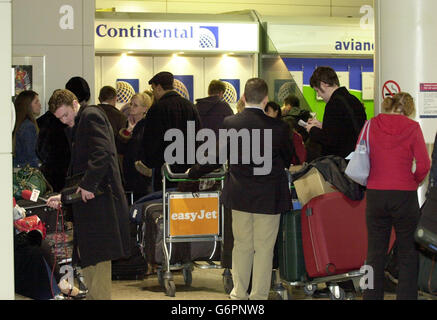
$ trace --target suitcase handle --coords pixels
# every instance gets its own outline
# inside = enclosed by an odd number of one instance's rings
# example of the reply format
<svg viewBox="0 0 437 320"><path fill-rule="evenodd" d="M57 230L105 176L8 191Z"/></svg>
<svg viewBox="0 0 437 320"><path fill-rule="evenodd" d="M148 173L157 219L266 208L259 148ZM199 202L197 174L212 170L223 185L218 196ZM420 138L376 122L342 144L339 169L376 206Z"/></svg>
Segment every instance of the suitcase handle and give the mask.
<svg viewBox="0 0 437 320"><path fill-rule="evenodd" d="M167 179L167 180L172 181L200 181L201 179L205 179L224 180L225 170L224 164L219 171L214 171L205 175L200 179L189 179L188 174L186 173L176 173L172 172L172 171L169 164L165 163L162 167L162 171Z"/></svg>

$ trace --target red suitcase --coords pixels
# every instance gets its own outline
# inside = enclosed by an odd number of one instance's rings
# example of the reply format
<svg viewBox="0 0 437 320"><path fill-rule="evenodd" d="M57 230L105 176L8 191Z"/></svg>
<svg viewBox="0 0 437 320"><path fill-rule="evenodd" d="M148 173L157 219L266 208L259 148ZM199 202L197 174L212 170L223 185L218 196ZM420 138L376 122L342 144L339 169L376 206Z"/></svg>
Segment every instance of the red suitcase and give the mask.
<svg viewBox="0 0 437 320"><path fill-rule="evenodd" d="M306 268L307 272L310 278L322 277L344 273L360 269L364 264L367 252L367 234L365 213L366 203L365 198L360 201L352 201L340 192L333 192L318 196L309 201L302 209L302 220L301 218L303 248Z"/></svg>

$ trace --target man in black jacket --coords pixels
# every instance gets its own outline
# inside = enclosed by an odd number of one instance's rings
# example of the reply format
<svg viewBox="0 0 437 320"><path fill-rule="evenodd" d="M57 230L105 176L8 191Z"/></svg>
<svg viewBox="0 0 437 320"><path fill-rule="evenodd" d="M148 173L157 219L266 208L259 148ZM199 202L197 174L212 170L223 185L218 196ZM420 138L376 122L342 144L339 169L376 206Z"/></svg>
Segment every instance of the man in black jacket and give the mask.
<svg viewBox="0 0 437 320"><path fill-rule="evenodd" d="M63 123L72 128L71 164L69 170L69 177L76 177L78 187L75 193L80 193L82 200L72 204L74 235L74 244L73 263L77 263L82 269L86 284L89 290L87 299L107 300L111 299L111 260L128 257L130 253L128 205L122 186L114 139L110 123L104 111L99 106L87 106L79 108L79 104L74 94L68 90L58 90L52 97L55 108L54 114ZM47 204L51 207L56 208L60 206L61 195L49 197Z"/></svg>
<svg viewBox="0 0 437 320"><path fill-rule="evenodd" d="M201 126L201 124L198 112L192 103L178 94L174 89L173 85L174 79L173 74L163 71L155 75L148 83L151 84L155 101L147 113L145 120L143 138L142 144L143 148L143 163L148 167L154 169L153 179L154 191L162 190L162 183L161 168L164 163L164 153L167 147L172 142L163 140L165 133L170 129L177 129L181 130L185 138L185 146L194 141L188 141L188 122L193 120L195 127L195 133ZM184 164L177 164L172 166L173 172L185 172L194 162L194 153L187 151L184 147ZM193 156L192 160L188 159ZM168 186L173 185L169 183Z"/></svg>
<svg viewBox="0 0 437 320"><path fill-rule="evenodd" d="M227 144L229 167L225 180L222 198L225 206L232 209L232 227L234 238L234 246L232 254L232 271L234 283L234 288L230 295L231 299L242 299L260 300L268 298L271 281L273 258L273 251L277 236L281 213L290 210L291 198L285 169L290 166L292 157L293 147L290 137L288 125L282 121L268 116L263 112L268 100L268 88L264 80L257 78L247 80L244 93L245 107L241 113L226 118L224 122L224 128L228 130L228 138L235 129L244 136L244 132L250 132L250 141L238 138L238 150L232 147L233 143ZM196 179L220 165L194 165L189 172L189 177ZM266 166L265 162L261 164L255 159L257 155L263 154L266 161L270 159L270 165ZM252 270L252 288L249 296L247 292L250 278ZM243 161L246 156L250 158L249 162ZM247 154L243 150L251 150L251 154ZM269 170L258 170L263 167ZM247 149L248 144L253 147Z"/></svg>
<svg viewBox="0 0 437 320"><path fill-rule="evenodd" d="M208 87L208 97L199 99L196 100L196 106L202 123L202 127L212 129L218 138L218 130L223 127L223 122L224 118L228 116L233 115L233 112L229 105L223 98L226 88L225 83L219 80L212 80Z"/></svg>
<svg viewBox="0 0 437 320"><path fill-rule="evenodd" d="M110 86L105 86L100 89L98 98L100 102L99 106L104 110L111 124L113 131L117 148L117 151L119 151L119 144L120 142L119 131L127 127L127 117L119 110L115 107L117 98L117 94L116 89Z"/></svg>
<svg viewBox="0 0 437 320"><path fill-rule="evenodd" d="M37 119L38 126L40 131L38 135L36 151L37 155L42 163L40 170L52 187L54 192L59 192L65 186L65 180L70 161L70 145L65 132L66 125L59 121L53 113L54 111L54 107L51 98L48 103L49 109L46 113Z"/></svg>
<svg viewBox="0 0 437 320"><path fill-rule="evenodd" d="M327 104L326 105L322 123L316 119L310 119L306 128L312 141L321 144L322 148L321 156L336 155L345 158L354 150L360 132L366 120L366 115L363 104L357 98L350 94L345 87L340 87L338 76L332 68L328 67L318 67L314 72L310 80L310 85Z"/></svg>

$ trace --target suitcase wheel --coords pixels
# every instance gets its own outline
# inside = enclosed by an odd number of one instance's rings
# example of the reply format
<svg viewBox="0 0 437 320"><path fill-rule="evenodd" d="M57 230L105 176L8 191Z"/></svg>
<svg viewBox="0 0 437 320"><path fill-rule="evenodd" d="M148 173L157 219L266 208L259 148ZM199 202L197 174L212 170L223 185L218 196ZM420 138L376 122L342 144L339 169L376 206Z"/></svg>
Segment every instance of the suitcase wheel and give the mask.
<svg viewBox="0 0 437 320"><path fill-rule="evenodd" d="M344 300L346 296L344 289L343 289L339 286L338 285L334 285L329 287L331 293L330 294L330 299L333 300Z"/></svg>
<svg viewBox="0 0 437 320"><path fill-rule="evenodd" d="M176 289L174 280L166 279L164 279L165 290L167 295L171 297L175 297Z"/></svg>
<svg viewBox="0 0 437 320"><path fill-rule="evenodd" d="M317 289L317 284L306 284L303 289L304 293L309 296L312 296Z"/></svg>

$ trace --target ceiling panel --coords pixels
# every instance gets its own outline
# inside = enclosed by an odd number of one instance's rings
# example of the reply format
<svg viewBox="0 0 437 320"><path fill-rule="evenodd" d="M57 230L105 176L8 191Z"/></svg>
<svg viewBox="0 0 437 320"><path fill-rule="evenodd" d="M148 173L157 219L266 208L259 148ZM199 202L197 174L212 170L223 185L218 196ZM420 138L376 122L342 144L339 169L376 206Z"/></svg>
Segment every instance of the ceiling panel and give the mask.
<svg viewBox="0 0 437 320"><path fill-rule="evenodd" d="M359 9L364 5L369 5L373 6L373 0L273 0L269 1L263 0L223 0L219 1L201 0L139 0L135 1L131 0L96 0L96 9L114 8L120 12L154 12L177 13L208 13L213 14L244 10L255 10L262 16L324 16L345 17L349 16L356 17L361 16Z"/></svg>

